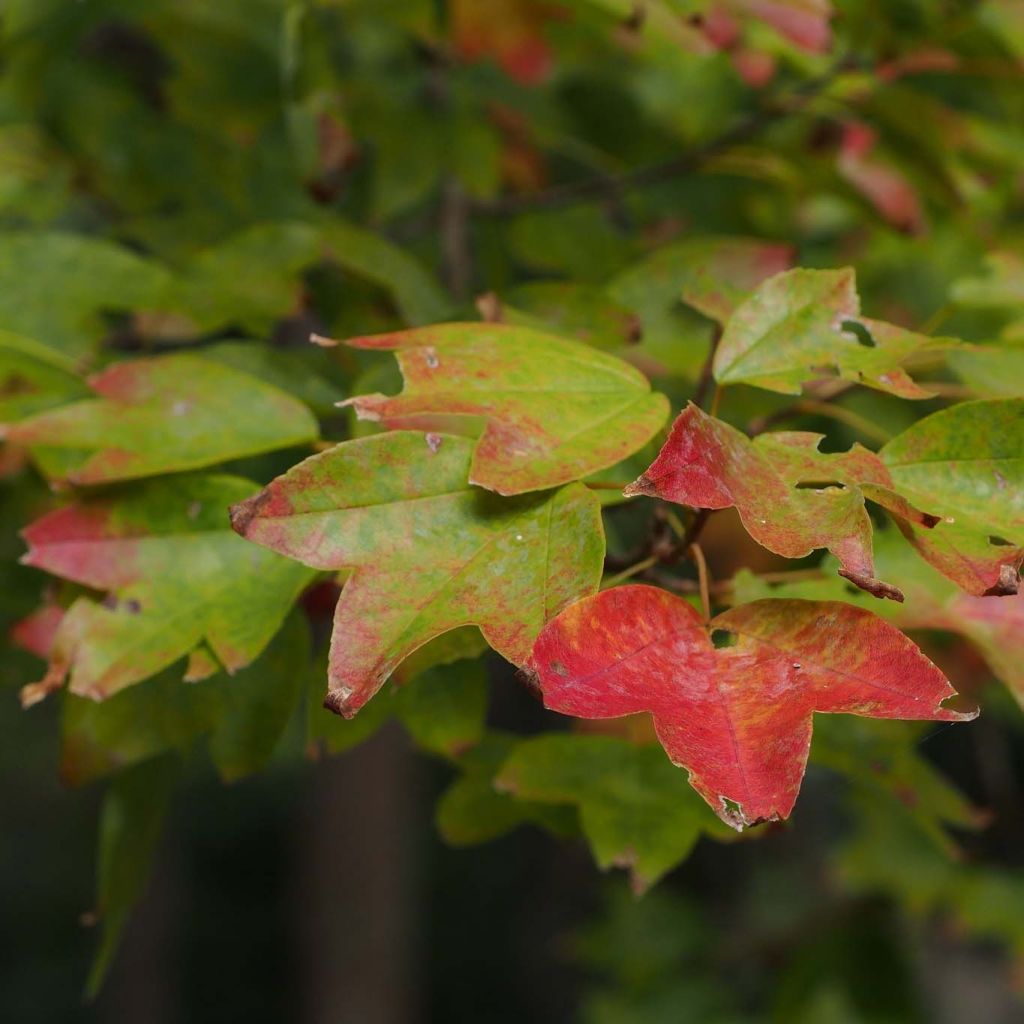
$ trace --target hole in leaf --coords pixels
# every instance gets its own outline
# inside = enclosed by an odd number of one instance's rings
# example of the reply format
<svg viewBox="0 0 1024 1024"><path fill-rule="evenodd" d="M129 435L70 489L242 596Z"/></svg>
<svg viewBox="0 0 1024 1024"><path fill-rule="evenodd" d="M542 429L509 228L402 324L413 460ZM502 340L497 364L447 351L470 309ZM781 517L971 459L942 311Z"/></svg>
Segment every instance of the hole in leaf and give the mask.
<svg viewBox="0 0 1024 1024"><path fill-rule="evenodd" d="M877 347L876 343L868 329L862 323L852 320L846 320L842 322L842 330L846 333L851 334L860 345L871 348Z"/></svg>
<svg viewBox="0 0 1024 1024"><path fill-rule="evenodd" d="M834 480L823 480L821 481L809 480L800 481L795 484L795 489L808 489L819 490L829 488L834 488L845 489L845 485L841 482Z"/></svg>
<svg viewBox="0 0 1024 1024"><path fill-rule="evenodd" d="M993 546L1008 547L1014 546L1011 542L1001 536L991 535L988 538L989 544Z"/></svg>
<svg viewBox="0 0 1024 1024"><path fill-rule="evenodd" d="M714 629L711 633L711 638L713 645L716 649L721 649L733 646L737 641L736 636L728 630L722 629Z"/></svg>

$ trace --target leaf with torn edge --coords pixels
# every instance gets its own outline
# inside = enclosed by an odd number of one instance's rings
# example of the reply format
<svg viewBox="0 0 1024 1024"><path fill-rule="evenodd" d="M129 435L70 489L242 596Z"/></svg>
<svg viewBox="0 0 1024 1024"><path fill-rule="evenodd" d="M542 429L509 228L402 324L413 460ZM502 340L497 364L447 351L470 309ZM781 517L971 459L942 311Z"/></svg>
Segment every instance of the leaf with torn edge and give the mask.
<svg viewBox="0 0 1024 1024"><path fill-rule="evenodd" d="M822 435L803 432L782 432L760 435L754 440L691 404L678 417L663 448L648 470L624 492L628 495L646 494L698 508L718 509L736 506L745 529L759 544L786 558L801 558L820 548L828 548L840 561L839 574L878 597L903 600L899 588L876 577L872 553L872 525L864 504L867 498L888 510L922 556L970 594L1015 592L1019 549L991 543L986 536L966 531L930 513L920 511L894 490L894 482L881 458L857 444L845 453L825 454L817 450Z"/></svg>
<svg viewBox="0 0 1024 1024"><path fill-rule="evenodd" d="M37 462L48 477L83 485L113 482L207 466L227 460L309 442L318 436L317 422L305 405L284 392L249 375L187 353L112 364L88 380L96 396L24 419L6 432L9 440L30 447Z"/></svg>
<svg viewBox="0 0 1024 1024"><path fill-rule="evenodd" d="M833 375L908 399L931 398L931 393L916 384L901 365L911 355L963 346L953 339L934 339L885 322L862 317L852 267L833 270L794 269L780 273L764 282L738 307L727 322L713 361L714 379L720 384L743 383L788 394L799 394L804 381Z"/></svg>
<svg viewBox="0 0 1024 1024"><path fill-rule="evenodd" d="M650 586L616 587L571 605L541 631L528 664L550 709L583 718L612 718L640 712L651 712L658 737L672 761L688 770L690 782L722 820L736 828L788 817L798 794L810 746L813 712L850 713L869 717L962 721L976 717L941 707L955 692L940 671L897 629L865 610L837 602L765 600L733 608L713 619L706 630L694 608L681 598ZM736 637L736 645L716 650L708 632L728 631Z"/></svg>
<svg viewBox="0 0 1024 1024"><path fill-rule="evenodd" d="M151 481L124 492L107 493L51 512L26 528L23 534L29 549L22 562L107 594L101 602L82 596L71 605L57 630L47 678L23 691L23 701L31 704L59 686L70 672L70 689L75 694L101 699L157 672L185 655L192 655L188 679L202 678L222 666L231 673L255 659L275 634L299 593L314 575L301 565L245 543L230 530L226 508L252 493L255 484L223 475Z"/></svg>
<svg viewBox="0 0 1024 1024"><path fill-rule="evenodd" d="M369 395L348 399L360 418L378 421L390 428L436 429L471 418L482 419L486 424L474 451L469 482L508 496L562 485L615 464L639 448L663 425L669 410L665 396L651 392L647 379L627 363L583 344L528 328L497 324L455 323L347 340L347 344L364 349L395 350L406 387L399 396Z"/></svg>
<svg viewBox="0 0 1024 1024"><path fill-rule="evenodd" d="M231 511L234 530L250 540L321 570L354 569L337 604L329 665L327 706L349 718L374 695L402 660L433 637L465 625L478 625L491 646L515 664L523 664L542 625L570 602L598 589L605 547L598 500L578 483L551 492L504 500L467 484L475 442L463 437L398 430L345 443L307 459Z"/></svg>

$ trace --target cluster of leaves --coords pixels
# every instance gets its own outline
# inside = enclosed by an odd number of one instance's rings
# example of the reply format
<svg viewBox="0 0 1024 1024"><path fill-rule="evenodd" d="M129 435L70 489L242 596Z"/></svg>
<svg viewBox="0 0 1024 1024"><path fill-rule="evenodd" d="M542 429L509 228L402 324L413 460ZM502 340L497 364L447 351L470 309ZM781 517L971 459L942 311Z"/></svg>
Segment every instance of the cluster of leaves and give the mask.
<svg viewBox="0 0 1024 1024"><path fill-rule="evenodd" d="M1016 587L1024 548L1024 259L1003 228L1017 210L1024 90L989 81L1022 71L1024 26L1009 5L990 3L955 17L906 0L902 18L820 0L616 3L611 0L466 2L136 3L13 2L2 16L6 62L0 84L0 387L5 502L24 526L24 565L4 568L13 639L48 664L22 701L61 700L62 774L72 784L111 779L101 830L99 909L105 923L96 986L145 872L183 755L200 743L226 781L261 769L284 750L341 752L396 715L421 747L452 762L459 774L437 809L440 831L454 843L479 842L525 822L585 836L600 867L627 866L642 889L683 860L702 835L733 842L733 829L791 814L808 758L846 777L864 850L850 876L905 895L878 853L889 819L944 865L952 845L944 826L974 827L978 816L915 752L916 727L822 718L812 747L812 712L952 722L975 714L903 630L940 630L964 637L1023 703L1024 610ZM482 655L489 647L515 666L550 708L576 718L622 720L529 739L488 728ZM918 905L954 900L958 885L935 882ZM826 549L837 562L782 567Z"/></svg>

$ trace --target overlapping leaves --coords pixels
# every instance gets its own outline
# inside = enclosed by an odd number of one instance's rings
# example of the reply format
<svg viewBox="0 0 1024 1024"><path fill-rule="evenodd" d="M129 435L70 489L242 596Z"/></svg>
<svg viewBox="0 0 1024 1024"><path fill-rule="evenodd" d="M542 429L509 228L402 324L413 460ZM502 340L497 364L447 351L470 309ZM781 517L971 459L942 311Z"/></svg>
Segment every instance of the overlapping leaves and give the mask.
<svg viewBox="0 0 1024 1024"><path fill-rule="evenodd" d="M47 514L23 531L29 549L23 561L103 594L102 600L82 595L70 606L56 630L47 678L25 692L29 703L61 684L69 674L71 692L99 700L149 676L185 656L190 656L189 677L199 679L223 666L229 673L253 661L269 642L312 573L299 564L244 542L232 533L226 514L228 506L253 493L253 483L227 475L153 480L129 490L86 499Z"/></svg>
<svg viewBox="0 0 1024 1024"><path fill-rule="evenodd" d="M1023 550L1018 546L1024 506L1024 461L1024 402L968 402L924 419L875 454L858 445L844 453L819 453L820 435L786 432L761 435L752 441L741 432L691 405L679 416L657 460L625 493L653 495L702 509L737 507L746 530L763 546L785 557L800 558L818 548L827 547L840 560L840 574L877 596L903 600L897 584L876 578L872 554L872 526L864 504L866 498L887 509L922 557L972 595L1014 593Z"/></svg>

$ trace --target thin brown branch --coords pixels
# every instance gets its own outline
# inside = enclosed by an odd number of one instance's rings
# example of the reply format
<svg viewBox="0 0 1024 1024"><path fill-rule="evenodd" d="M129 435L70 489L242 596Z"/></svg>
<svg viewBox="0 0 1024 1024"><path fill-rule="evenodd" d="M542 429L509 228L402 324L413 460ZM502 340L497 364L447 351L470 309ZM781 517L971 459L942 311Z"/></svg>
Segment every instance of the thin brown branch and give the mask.
<svg viewBox="0 0 1024 1024"><path fill-rule="evenodd" d="M704 624L710 623L711 615L711 608L708 567L703 552L699 544L693 542L688 550L698 570L698 583L702 606Z"/></svg>
<svg viewBox="0 0 1024 1024"><path fill-rule="evenodd" d="M685 151L668 161L616 175L609 175L556 185L541 191L473 203L473 212L487 216L504 217L526 212L558 208L584 202L619 198L624 193L669 181L695 171L711 159L739 144L750 141L770 125L799 111L831 85L839 75L855 69L858 65L849 58L843 58L822 75L809 80L782 96L778 96L713 139Z"/></svg>

